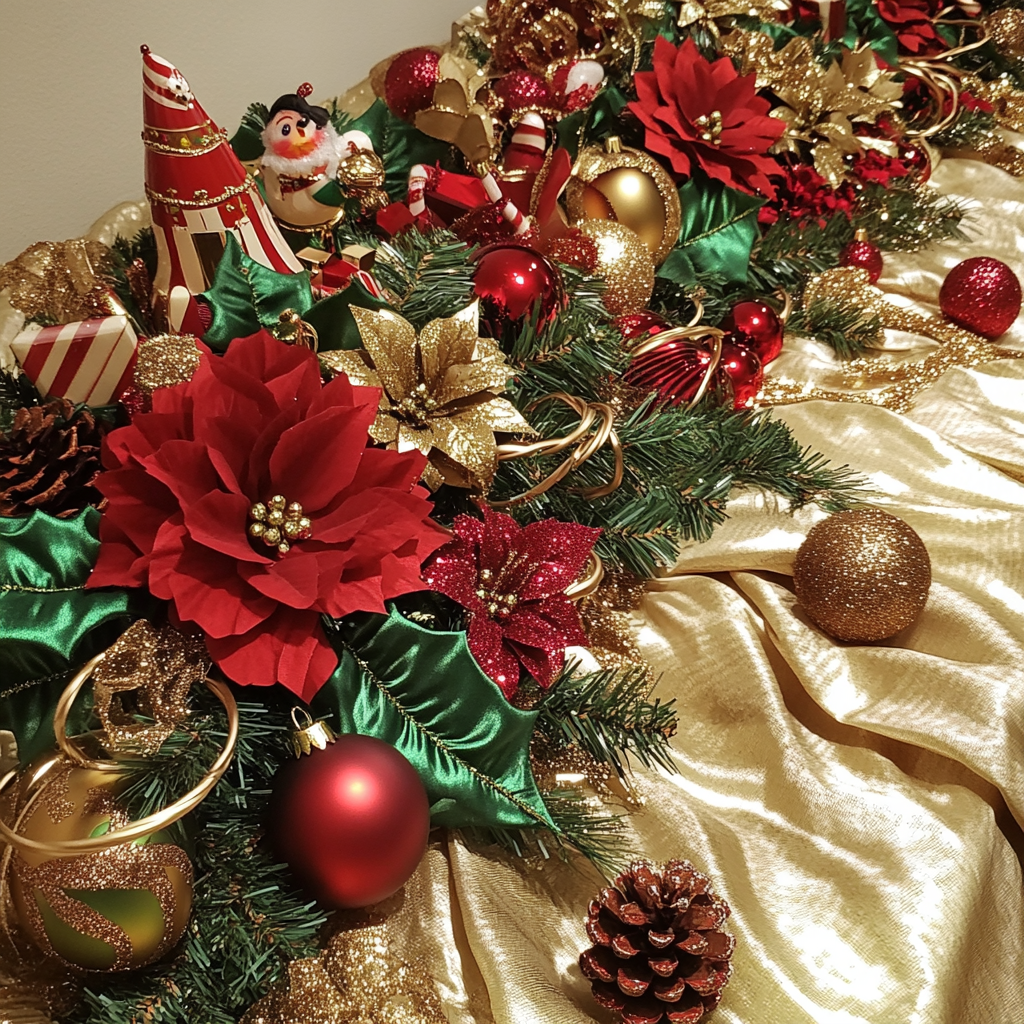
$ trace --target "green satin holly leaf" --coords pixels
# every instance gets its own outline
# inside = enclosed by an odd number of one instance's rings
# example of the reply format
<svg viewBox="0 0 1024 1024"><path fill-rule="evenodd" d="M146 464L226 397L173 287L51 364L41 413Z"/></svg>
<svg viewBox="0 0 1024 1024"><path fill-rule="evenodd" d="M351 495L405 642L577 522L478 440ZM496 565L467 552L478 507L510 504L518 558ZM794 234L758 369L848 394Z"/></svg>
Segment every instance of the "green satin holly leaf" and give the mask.
<svg viewBox="0 0 1024 1024"><path fill-rule="evenodd" d="M715 274L727 282L743 283L747 277L751 249L758 235L757 211L764 202L760 198L729 188L716 180L693 178L679 189L682 212L682 221L677 244L658 271L658 276L684 286L697 285L700 274Z"/></svg>
<svg viewBox="0 0 1024 1024"><path fill-rule="evenodd" d="M892 29L881 16L878 10L876 0L847 0L847 29L843 41L844 45L851 49L866 41L874 51L880 55L888 65L895 66L898 62L898 40Z"/></svg>
<svg viewBox="0 0 1024 1024"><path fill-rule="evenodd" d="M225 351L232 340L254 334L262 328L268 329L277 324L279 314L286 309L292 309L303 316L313 304L312 291L308 273L279 273L255 261L244 252L233 233L227 233L224 252L216 268L212 285L201 297L211 305L212 321L202 340L216 351Z"/></svg>
<svg viewBox="0 0 1024 1024"><path fill-rule="evenodd" d="M111 587L87 592L84 586L99 553L98 527L100 514L91 508L69 519L57 519L38 511L26 518L0 518L0 675L0 725L14 732L22 764L53 745L52 716L70 666L83 662L108 646L129 622L128 593Z"/></svg>
<svg viewBox="0 0 1024 1024"><path fill-rule="evenodd" d="M393 609L390 614L361 616L331 624L330 633L341 658L337 669L312 702L317 715L332 716L330 724L341 732L371 735L397 747L421 774L432 808L432 824L452 827L487 826L555 828L534 781L529 762L529 745L537 714L514 708L480 668L467 647L465 633L428 630L408 620Z"/></svg>
<svg viewBox="0 0 1024 1024"><path fill-rule="evenodd" d="M415 164L432 165L439 161L448 164L452 149L449 144L426 135L410 124L393 115L383 100L377 99L365 112L347 125L345 130L360 130L366 133L373 142L375 152L381 157L385 171L384 188L393 200L400 201L407 197L409 172Z"/></svg>
<svg viewBox="0 0 1024 1024"><path fill-rule="evenodd" d="M389 304L382 298L375 296L358 279L353 278L348 286L315 304L303 318L318 332L318 349L322 351L362 348L362 341L351 310L352 306L375 310L389 308Z"/></svg>

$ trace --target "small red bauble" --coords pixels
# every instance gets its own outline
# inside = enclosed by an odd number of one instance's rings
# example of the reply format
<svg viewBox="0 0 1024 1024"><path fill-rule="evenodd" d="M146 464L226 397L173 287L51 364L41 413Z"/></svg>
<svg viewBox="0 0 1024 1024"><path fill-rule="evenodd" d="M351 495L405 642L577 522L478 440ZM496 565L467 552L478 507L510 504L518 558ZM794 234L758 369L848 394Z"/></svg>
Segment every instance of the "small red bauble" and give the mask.
<svg viewBox="0 0 1024 1024"><path fill-rule="evenodd" d="M673 407L693 401L706 375L714 353L693 340L684 338L670 341L635 357L623 376L624 383L657 393L660 404Z"/></svg>
<svg viewBox="0 0 1024 1024"><path fill-rule="evenodd" d="M622 335L624 341L630 345L644 341L669 328L670 324L663 318L657 314L650 311L641 311L636 313L624 314L616 318L613 323Z"/></svg>
<svg viewBox="0 0 1024 1024"><path fill-rule="evenodd" d="M276 778L268 821L271 840L279 856L287 863L305 889L327 907L357 908L381 901L394 893L412 876L426 848L430 824L429 800L418 772L398 750L379 739L346 733L330 745L287 765Z"/></svg>
<svg viewBox="0 0 1024 1024"><path fill-rule="evenodd" d="M502 119L509 120L519 113L531 110L552 108L556 104L550 88L542 77L527 71L513 71L503 76L491 84L491 90L501 103L498 113Z"/></svg>
<svg viewBox="0 0 1024 1024"><path fill-rule="evenodd" d="M857 267L866 271L872 284L876 283L880 277L883 269L883 259L881 251L876 245L865 240L854 239L841 250L839 261L841 266L848 267Z"/></svg>
<svg viewBox="0 0 1024 1024"><path fill-rule="evenodd" d="M384 96L389 109L397 116L405 120L411 120L417 112L431 106L434 90L439 80L439 67L440 55L428 47L417 47L402 52L396 55L387 69L384 86Z"/></svg>
<svg viewBox="0 0 1024 1024"><path fill-rule="evenodd" d="M931 161L926 151L920 147L910 144L904 144L899 151L899 159L910 169L913 176L921 183L927 182L931 175Z"/></svg>
<svg viewBox="0 0 1024 1024"><path fill-rule="evenodd" d="M990 257L974 257L957 264L947 275L940 289L939 299L942 312L960 326L990 339L996 338L1006 332L1020 313L1022 302L1022 291L1020 282L1010 267L1001 261Z"/></svg>
<svg viewBox="0 0 1024 1024"><path fill-rule="evenodd" d="M722 350L716 373L718 381L728 386L733 396L733 406L736 410L750 407L760 389L763 379L762 363L754 351L741 345L723 339Z"/></svg>
<svg viewBox="0 0 1024 1024"><path fill-rule="evenodd" d="M755 353L762 365L772 361L779 355L783 346L784 326L775 311L767 304L751 300L738 303L720 327L730 336L727 340L738 346L749 349Z"/></svg>
<svg viewBox="0 0 1024 1024"><path fill-rule="evenodd" d="M518 325L539 307L540 324L549 322L562 306L565 297L560 273L548 259L536 251L525 246L506 243L498 243L479 251L475 258L474 292L481 301L481 324L492 337L500 337L508 324Z"/></svg>

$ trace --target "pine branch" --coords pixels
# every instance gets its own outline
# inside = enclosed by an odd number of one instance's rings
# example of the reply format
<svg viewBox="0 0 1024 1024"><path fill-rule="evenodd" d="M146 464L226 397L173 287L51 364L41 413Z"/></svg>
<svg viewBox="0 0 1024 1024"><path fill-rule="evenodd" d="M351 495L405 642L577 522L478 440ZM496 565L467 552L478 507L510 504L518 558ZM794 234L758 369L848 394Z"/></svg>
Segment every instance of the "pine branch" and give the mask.
<svg viewBox="0 0 1024 1024"><path fill-rule="evenodd" d="M6 429L19 409L38 405L42 402L42 398L32 381L23 373L0 369L0 429Z"/></svg>
<svg viewBox="0 0 1024 1024"><path fill-rule="evenodd" d="M193 911L188 931L173 960L126 975L102 976L102 984L86 984L81 1001L65 1024L189 1024L200 1019L211 1024L232 1024L281 975L288 961L313 954L324 915L295 891L287 868L274 862L261 837L271 777L288 755L284 740L288 722L283 710L262 704L239 703L239 739L232 768L193 815L198 827L193 856L195 875ZM199 696L188 729L175 733L152 758L126 765L133 778L122 796L132 814L138 816L168 803L199 782L226 736L226 716L210 695Z"/></svg>
<svg viewBox="0 0 1024 1024"><path fill-rule="evenodd" d="M866 318L862 309L832 300L818 298L807 308L795 307L786 325L786 333L800 334L815 338L833 348L839 358L846 360L857 358L881 338L883 329L880 319L876 316Z"/></svg>
<svg viewBox="0 0 1024 1024"><path fill-rule="evenodd" d="M574 675L577 665L569 665L555 684L545 692L538 705L537 729L556 749L571 744L576 744L598 761L611 766L622 781L626 780L631 756L648 768L660 767L673 774L676 770L670 754L669 738L675 733L677 722L675 701L650 700L652 685L647 669L641 666L620 670L612 669L586 675Z"/></svg>
<svg viewBox="0 0 1024 1024"><path fill-rule="evenodd" d="M988 139L996 128L996 122L992 113L976 109L972 110L965 107L961 107L954 122L929 140L935 146L952 149L971 148Z"/></svg>
<svg viewBox="0 0 1024 1024"><path fill-rule="evenodd" d="M240 121L240 126L248 129L258 136L265 130L270 119L270 112L266 104L259 102L254 102L247 108Z"/></svg>

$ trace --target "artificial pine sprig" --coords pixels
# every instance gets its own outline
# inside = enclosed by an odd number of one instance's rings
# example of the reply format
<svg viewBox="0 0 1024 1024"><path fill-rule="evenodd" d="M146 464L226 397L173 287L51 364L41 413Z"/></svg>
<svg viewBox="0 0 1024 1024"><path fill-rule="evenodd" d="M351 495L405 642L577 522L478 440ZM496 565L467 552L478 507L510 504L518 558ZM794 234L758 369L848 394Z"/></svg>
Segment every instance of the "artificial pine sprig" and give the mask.
<svg viewBox="0 0 1024 1024"><path fill-rule="evenodd" d="M862 309L830 299L816 298L807 308L795 307L786 324L787 333L800 334L815 338L833 348L839 358L846 360L858 358L882 337L883 329L880 319L876 316L866 317Z"/></svg>

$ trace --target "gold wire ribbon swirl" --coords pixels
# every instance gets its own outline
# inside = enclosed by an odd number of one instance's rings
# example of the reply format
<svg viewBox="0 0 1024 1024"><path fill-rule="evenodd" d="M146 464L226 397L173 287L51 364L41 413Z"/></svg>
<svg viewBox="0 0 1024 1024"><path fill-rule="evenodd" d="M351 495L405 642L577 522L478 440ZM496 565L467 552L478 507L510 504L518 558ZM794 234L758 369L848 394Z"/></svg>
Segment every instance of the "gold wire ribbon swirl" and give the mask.
<svg viewBox="0 0 1024 1024"><path fill-rule="evenodd" d="M200 783L188 793L163 809L121 828L96 837L48 842L32 840L20 835L0 819L0 837L13 848L23 851L58 857L67 857L100 852L159 832L190 813L206 798L225 773L232 759L238 736L239 724L237 704L226 684L206 677L206 687L223 703L228 719L228 735L222 750ZM81 767L105 772L122 772L125 766L115 761L94 760L86 756L66 733L67 716L77 695L106 656L107 652L102 652L86 664L71 680L61 696L54 714L54 728L58 746L65 757ZM0 796L4 793L21 773L14 768L0 779ZM38 781L62 759L58 755L46 762L34 775L34 781Z"/></svg>
<svg viewBox="0 0 1024 1024"><path fill-rule="evenodd" d="M592 402L561 392L556 392L538 399L528 407L527 413L546 401L561 401L580 416L580 423L565 437L531 442L512 442L497 446L498 462L543 455L553 455L572 449L564 461L542 481L524 493L505 501L490 503L497 508L504 508L523 503L544 493L582 465L606 445L610 445L614 454L615 467L612 479L605 485L582 489L577 492L588 498L604 497L615 491L622 482L624 470L622 446L614 427L615 410L608 403Z"/></svg>
<svg viewBox="0 0 1024 1024"><path fill-rule="evenodd" d="M642 355L653 351L669 343L683 339L697 340L703 338L711 338L713 347L712 356L705 369L703 378L694 396L685 407L686 411L692 409L702 399L711 383L720 361L722 352L722 342L725 332L719 329L690 323L691 325L667 330L653 336L636 347L631 353L634 359Z"/></svg>

